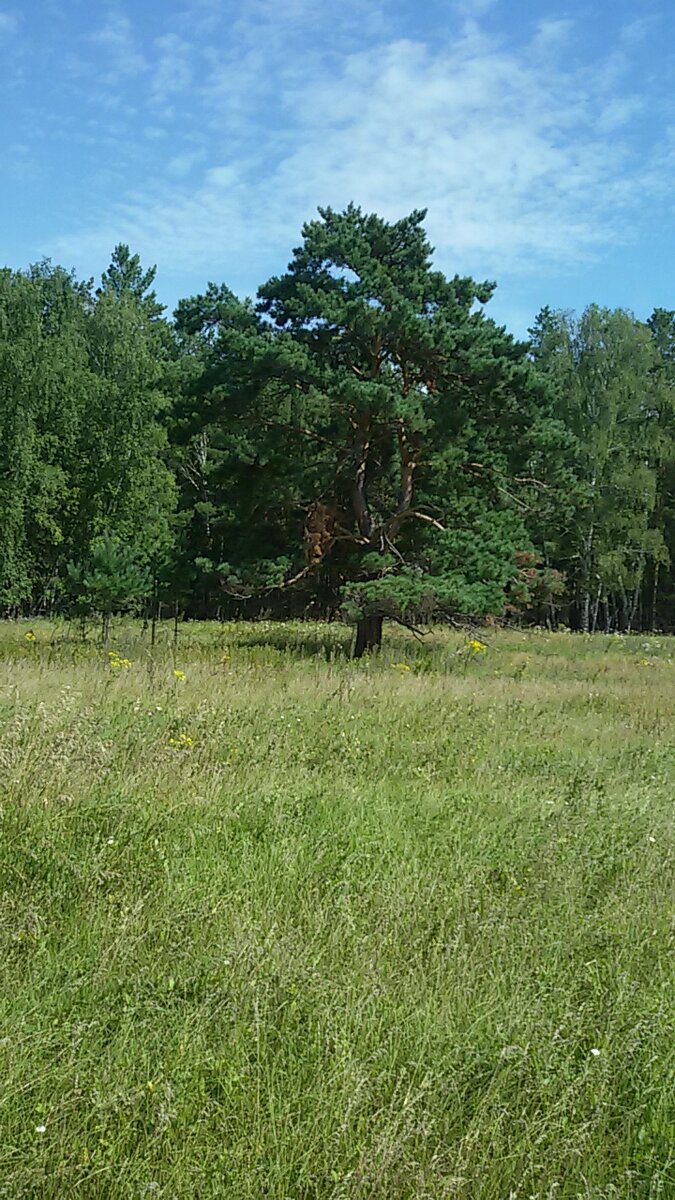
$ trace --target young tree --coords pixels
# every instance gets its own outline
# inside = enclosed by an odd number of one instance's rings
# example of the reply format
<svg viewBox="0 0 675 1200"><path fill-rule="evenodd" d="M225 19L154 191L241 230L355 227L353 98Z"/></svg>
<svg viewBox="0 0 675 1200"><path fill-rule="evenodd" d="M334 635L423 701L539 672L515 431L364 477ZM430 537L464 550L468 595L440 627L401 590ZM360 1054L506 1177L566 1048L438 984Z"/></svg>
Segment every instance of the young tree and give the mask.
<svg viewBox="0 0 675 1200"><path fill-rule="evenodd" d="M424 211L391 224L352 206L340 214L328 208L307 225L287 271L260 289L257 311L218 288L178 307L178 329L198 340L201 371L195 386L220 433L231 470L226 489L228 559L219 565L228 589L239 594L292 585L314 595L320 587L357 620L356 655L380 644L383 618L407 622L438 610L477 614L502 610L507 582L517 574L516 554L530 545L521 517L527 503L517 493L532 485L535 465L541 467L550 430L546 389L528 362L527 345L516 342L482 312L495 286L459 277L449 279L431 267L431 249L423 229Z"/></svg>
<svg viewBox="0 0 675 1200"><path fill-rule="evenodd" d="M139 565L131 548L123 545L107 534L93 541L87 559L79 563L69 562L67 570L68 589L72 608L82 617L94 612L101 616L101 638L104 645L108 641L112 615L130 609L143 597L148 595L151 581L148 571Z"/></svg>

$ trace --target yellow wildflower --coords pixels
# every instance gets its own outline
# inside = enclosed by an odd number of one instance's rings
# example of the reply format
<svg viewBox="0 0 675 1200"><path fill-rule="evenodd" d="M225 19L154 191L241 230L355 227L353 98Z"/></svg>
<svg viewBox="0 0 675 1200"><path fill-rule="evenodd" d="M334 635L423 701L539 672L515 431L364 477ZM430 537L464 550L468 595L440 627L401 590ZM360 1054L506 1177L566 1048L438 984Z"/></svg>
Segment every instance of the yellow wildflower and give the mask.
<svg viewBox="0 0 675 1200"><path fill-rule="evenodd" d="M29 642L32 642L36 640L35 634L31 631L28 631L25 635L25 640Z"/></svg>
<svg viewBox="0 0 675 1200"><path fill-rule="evenodd" d="M168 745L174 749L190 749L194 744L194 740L190 735L185 732L182 732L175 737L171 736L168 740Z"/></svg>
<svg viewBox="0 0 675 1200"><path fill-rule="evenodd" d="M115 652L108 652L109 663L112 670L120 668L127 669L133 664L130 659L121 657Z"/></svg>
<svg viewBox="0 0 675 1200"><path fill-rule="evenodd" d="M174 669L173 674L176 680L183 683L186 679L186 673L179 669Z"/></svg>
<svg viewBox="0 0 675 1200"><path fill-rule="evenodd" d="M403 672L407 672L411 671L411 667L408 664L401 662L394 664L394 668L399 670Z"/></svg>
<svg viewBox="0 0 675 1200"><path fill-rule="evenodd" d="M472 654L478 654L485 653L488 648L486 644L475 638L468 640L467 647Z"/></svg>

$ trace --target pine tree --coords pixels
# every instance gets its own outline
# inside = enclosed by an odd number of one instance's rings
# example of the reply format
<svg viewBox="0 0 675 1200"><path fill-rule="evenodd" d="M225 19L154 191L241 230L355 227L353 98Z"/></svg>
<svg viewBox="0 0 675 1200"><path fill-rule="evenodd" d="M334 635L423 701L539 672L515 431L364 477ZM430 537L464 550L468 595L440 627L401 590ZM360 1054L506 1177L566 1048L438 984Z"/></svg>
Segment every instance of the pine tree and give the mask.
<svg viewBox="0 0 675 1200"><path fill-rule="evenodd" d="M306 226L287 272L260 288L257 311L216 290L183 305L178 314L181 329L201 338L202 372L196 387L226 442L232 469L227 492L232 519L228 559L219 566L232 592L294 585L313 598L321 589L358 622L356 654L379 645L383 618L408 622L438 610L479 614L502 610L509 581L517 575L517 552L530 546L521 515L525 505L515 496L549 436L546 389L533 372L526 349L482 313L494 286L433 271L421 211L393 224L351 206L342 214L326 208Z"/></svg>
<svg viewBox="0 0 675 1200"><path fill-rule="evenodd" d="M165 416L170 400L162 389L164 369L159 337L145 307L148 300L142 294L154 273L142 273L134 255L132 277L140 282L134 287L105 285L100 289L91 308L87 326L87 343L91 380L81 425L78 456L82 469L73 510L69 542L73 559L83 559L93 539L109 534L134 547L139 560L147 563L172 541L171 519L175 503L175 485L166 463L167 444ZM157 307L152 300L150 312Z"/></svg>
<svg viewBox="0 0 675 1200"><path fill-rule="evenodd" d="M69 562L67 569L68 590L71 610L81 618L97 612L102 620L101 636L104 644L108 641L112 614L126 611L150 592L150 576L147 570L139 566L132 548L121 544L107 534L94 540L85 560L79 563Z"/></svg>

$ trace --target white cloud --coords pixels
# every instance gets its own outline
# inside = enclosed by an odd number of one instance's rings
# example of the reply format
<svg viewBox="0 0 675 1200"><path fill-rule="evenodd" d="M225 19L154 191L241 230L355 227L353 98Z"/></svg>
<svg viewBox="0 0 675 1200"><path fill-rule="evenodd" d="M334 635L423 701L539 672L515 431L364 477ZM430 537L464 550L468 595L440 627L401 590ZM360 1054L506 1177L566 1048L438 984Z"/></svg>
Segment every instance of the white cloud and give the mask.
<svg viewBox="0 0 675 1200"><path fill-rule="evenodd" d="M609 134L629 124L634 117L642 113L646 107L646 101L645 97L628 95L623 97L615 97L611 99L603 106L598 115L597 128L602 134Z"/></svg>
<svg viewBox="0 0 675 1200"><path fill-rule="evenodd" d="M546 19L539 23L535 40L539 47L553 47L557 48L569 41L574 29L574 22L569 19Z"/></svg>
<svg viewBox="0 0 675 1200"><path fill-rule="evenodd" d="M204 160L206 153L204 149L184 152L176 155L169 160L166 167L167 174L173 178L177 179L181 179L190 174L198 164Z"/></svg>
<svg viewBox="0 0 675 1200"><path fill-rule="evenodd" d="M634 150L629 134L643 102L621 92L626 52L612 51L586 71L570 66L565 44L576 34L570 21L544 21L519 48L486 37L474 21L443 43L381 37L357 52L343 42L346 26L309 0L292 0L281 9L269 0L252 0L225 48L205 50L206 79L195 95L203 106L203 121L195 119L191 145L172 142L164 170L172 182L155 181L111 206L101 223L82 234L61 238L55 252L67 261L100 261L121 237L165 269L181 269L224 279L236 288L252 291L273 258L278 268L286 262L301 225L320 204L342 205L351 200L394 219L416 207L429 207L428 226L440 267L499 278L505 272L539 271L547 264L574 266L624 236L626 205L643 202L650 175L643 170L649 150ZM150 95L168 95L172 74L177 86L188 90L191 51L182 40L168 35L159 40L160 63L149 86ZM189 192L180 181L203 160L202 178ZM490 6L478 0L461 5L463 17L473 17ZM194 141L208 127L209 161ZM381 30L379 10L372 8L369 28Z"/></svg>
<svg viewBox="0 0 675 1200"><path fill-rule="evenodd" d="M654 29L658 22L658 17L654 14L649 14L635 19L627 23L622 27L621 34L621 38L624 43L631 45L642 43Z"/></svg>
<svg viewBox="0 0 675 1200"><path fill-rule="evenodd" d="M91 41L104 52L108 63L106 82L113 83L130 76L138 75L147 69L147 60L139 48L130 19L118 12L110 15L103 26L91 36Z"/></svg>
<svg viewBox="0 0 675 1200"><path fill-rule="evenodd" d="M13 12L4 10L0 12L0 35L13 33L18 27L18 16Z"/></svg>
<svg viewBox="0 0 675 1200"><path fill-rule="evenodd" d="M8 179L21 185L32 185L39 177L39 168L28 145L21 143L13 143L6 147L5 154L5 171Z"/></svg>
<svg viewBox="0 0 675 1200"><path fill-rule="evenodd" d="M460 16L467 18L475 18L483 16L492 9L496 7L497 0L455 0L453 7Z"/></svg>
<svg viewBox="0 0 675 1200"><path fill-rule="evenodd" d="M168 33L155 40L158 57L154 70L151 86L151 98L156 103L162 105L171 97L186 90L191 84L193 75L192 58L193 49L190 43L175 33Z"/></svg>

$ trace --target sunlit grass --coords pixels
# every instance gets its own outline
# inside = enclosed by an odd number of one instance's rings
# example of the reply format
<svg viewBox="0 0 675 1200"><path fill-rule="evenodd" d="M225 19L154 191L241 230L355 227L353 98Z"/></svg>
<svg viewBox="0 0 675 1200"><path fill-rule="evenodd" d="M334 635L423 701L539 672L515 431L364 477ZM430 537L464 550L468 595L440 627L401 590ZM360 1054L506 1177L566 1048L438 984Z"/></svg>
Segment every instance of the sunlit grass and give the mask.
<svg viewBox="0 0 675 1200"><path fill-rule="evenodd" d="M672 833L675 640L482 630L479 652L460 631L436 631L420 644L401 630L390 633L380 656L357 663L349 661L350 630L338 625L191 625L161 628L155 649L137 625L119 625L107 650L57 624L0 626L0 924L3 970L0 979L0 1197L233 1197L290 1200L443 1197L484 1200L652 1199L674 1195Z"/></svg>

